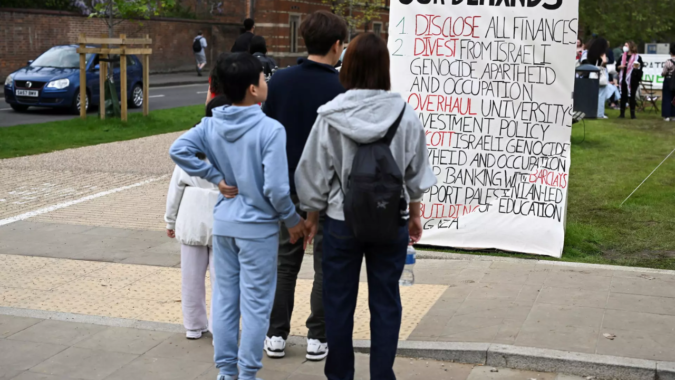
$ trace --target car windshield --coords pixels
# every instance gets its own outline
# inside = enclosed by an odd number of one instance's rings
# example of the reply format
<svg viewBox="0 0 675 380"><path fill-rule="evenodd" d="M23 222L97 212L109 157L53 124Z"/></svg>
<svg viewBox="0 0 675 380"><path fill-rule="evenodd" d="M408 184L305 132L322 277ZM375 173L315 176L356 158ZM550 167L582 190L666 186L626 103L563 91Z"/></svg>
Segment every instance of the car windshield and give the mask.
<svg viewBox="0 0 675 380"><path fill-rule="evenodd" d="M31 63L31 66L36 67L72 68L79 68L79 55L77 52L75 47L65 46L67 47L54 47L49 50L38 57L35 61ZM87 63L91 58L92 54L87 54L85 59Z"/></svg>

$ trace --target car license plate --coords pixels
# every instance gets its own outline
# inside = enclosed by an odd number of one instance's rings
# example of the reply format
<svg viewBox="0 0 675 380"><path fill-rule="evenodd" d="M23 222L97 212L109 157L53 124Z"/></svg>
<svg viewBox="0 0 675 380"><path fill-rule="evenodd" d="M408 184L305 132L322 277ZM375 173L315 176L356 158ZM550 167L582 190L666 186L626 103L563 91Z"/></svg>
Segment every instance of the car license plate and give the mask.
<svg viewBox="0 0 675 380"><path fill-rule="evenodd" d="M20 96L37 97L39 96L39 92L36 90L21 90L17 89L16 92L16 96Z"/></svg>

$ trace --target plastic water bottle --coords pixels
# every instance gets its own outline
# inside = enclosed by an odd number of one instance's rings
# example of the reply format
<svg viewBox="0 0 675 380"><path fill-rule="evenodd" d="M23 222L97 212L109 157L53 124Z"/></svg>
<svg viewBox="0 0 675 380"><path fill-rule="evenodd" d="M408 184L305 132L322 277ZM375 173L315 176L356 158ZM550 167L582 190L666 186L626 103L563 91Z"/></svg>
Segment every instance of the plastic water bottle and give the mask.
<svg viewBox="0 0 675 380"><path fill-rule="evenodd" d="M415 281L414 273L413 269L416 261L416 252L412 245L409 245L407 249L406 261L403 273L399 281L399 286L412 286Z"/></svg>

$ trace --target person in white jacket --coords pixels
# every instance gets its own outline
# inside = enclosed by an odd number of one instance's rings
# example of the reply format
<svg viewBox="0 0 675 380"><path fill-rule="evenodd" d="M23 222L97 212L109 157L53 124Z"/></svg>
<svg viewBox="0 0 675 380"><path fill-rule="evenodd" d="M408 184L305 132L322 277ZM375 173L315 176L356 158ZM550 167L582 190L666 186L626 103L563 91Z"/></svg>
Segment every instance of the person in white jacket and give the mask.
<svg viewBox="0 0 675 380"><path fill-rule="evenodd" d="M212 241L213 209L218 200L219 192L218 187L204 179L190 176L176 165L173 173L168 192L165 218L168 237L178 239L181 245L182 306L184 325L186 329L186 338L191 339L199 339L204 332L211 330L206 308L205 276L208 267L210 271L210 277L214 279L212 260L213 256Z"/></svg>

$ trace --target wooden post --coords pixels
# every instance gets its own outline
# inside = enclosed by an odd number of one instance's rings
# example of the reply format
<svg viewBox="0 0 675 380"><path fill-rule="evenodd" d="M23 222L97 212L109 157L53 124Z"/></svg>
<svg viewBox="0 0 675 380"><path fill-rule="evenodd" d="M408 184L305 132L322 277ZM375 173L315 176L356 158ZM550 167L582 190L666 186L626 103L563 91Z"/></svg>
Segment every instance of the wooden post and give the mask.
<svg viewBox="0 0 675 380"><path fill-rule="evenodd" d="M144 53L143 58L143 115L148 117L149 111L149 55ZM142 46L145 48L149 48L149 45L146 44ZM146 34L144 38L149 39L149 35Z"/></svg>
<svg viewBox="0 0 675 380"><path fill-rule="evenodd" d="M105 106L105 85L107 77L107 62L101 62L100 59L109 57L107 56L109 55L99 54L99 82L100 86L99 95L100 96L99 103L100 119L104 121L106 113ZM108 47L108 44L103 44L100 46L104 49ZM100 38L107 38L107 34L102 34Z"/></svg>
<svg viewBox="0 0 675 380"><path fill-rule="evenodd" d="M125 122L127 121L127 64L125 50L125 45L124 40L120 47L122 51L120 55L120 72L121 76L120 80L121 92L120 96L121 108L121 120ZM123 41L126 37L126 34L120 34L120 37Z"/></svg>
<svg viewBox="0 0 675 380"><path fill-rule="evenodd" d="M81 53L79 54L80 62L80 115L81 119L86 119L87 104L86 99L86 63L85 59L87 54ZM84 48L87 46L81 43L79 46L80 48ZM85 38L85 34L80 34L80 38Z"/></svg>

